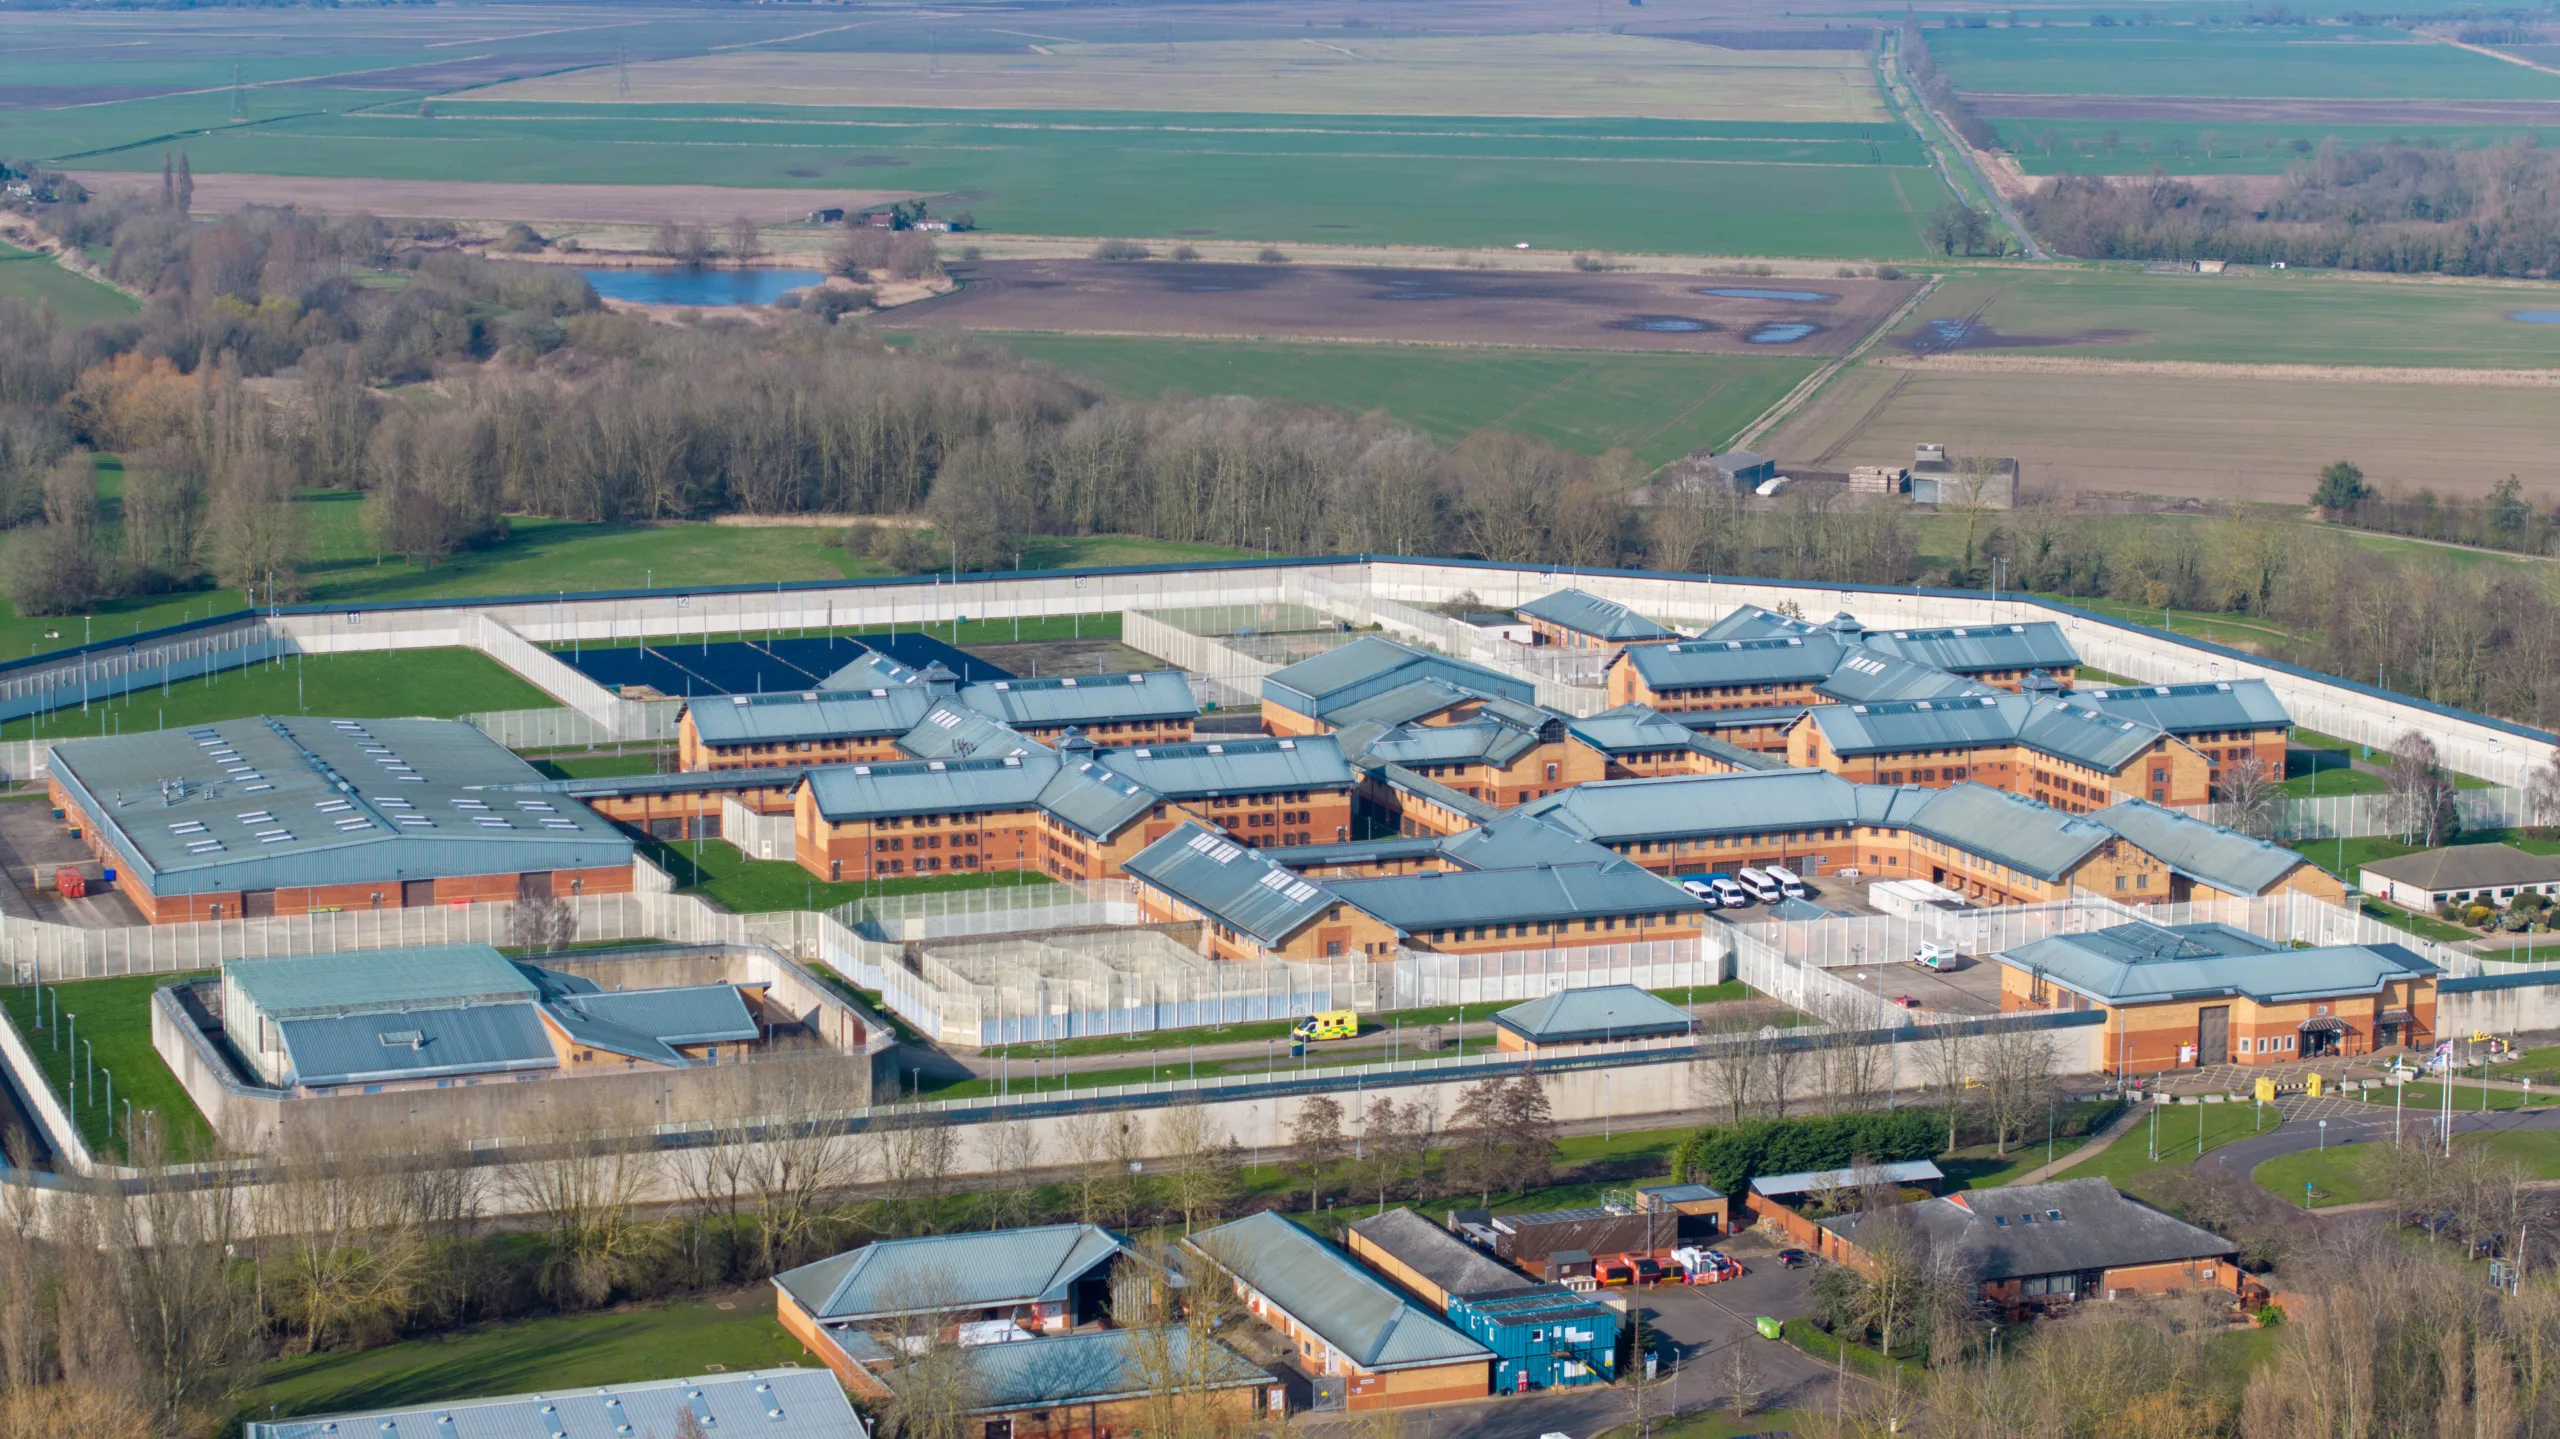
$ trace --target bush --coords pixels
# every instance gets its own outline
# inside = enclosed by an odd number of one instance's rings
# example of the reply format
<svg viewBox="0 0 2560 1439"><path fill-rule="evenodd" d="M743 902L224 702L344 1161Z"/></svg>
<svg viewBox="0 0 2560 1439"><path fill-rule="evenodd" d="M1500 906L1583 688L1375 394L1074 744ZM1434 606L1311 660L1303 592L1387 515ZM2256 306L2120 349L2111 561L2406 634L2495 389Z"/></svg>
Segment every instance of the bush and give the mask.
<svg viewBox="0 0 2560 1439"><path fill-rule="evenodd" d="M843 314L872 308L876 302L876 292L866 287L829 285L804 292L801 302L803 312L815 315L827 323L834 324Z"/></svg>
<svg viewBox="0 0 2560 1439"><path fill-rule="evenodd" d="M493 244L490 248L506 253L527 253L541 250L549 242L529 225L519 222L506 225L500 239Z"/></svg>
<svg viewBox="0 0 2560 1439"><path fill-rule="evenodd" d="M1842 1168L1863 1157L1882 1164L1922 1159L1938 1154L1946 1132L1944 1118L1936 1110L1919 1108L1784 1120L1764 1120L1703 1128L1684 1140L1674 1157L1674 1179L1704 1181L1730 1194L1741 1193L1757 1175Z"/></svg>
<svg viewBox="0 0 2560 1439"><path fill-rule="evenodd" d="M1903 273L1898 267L1891 265L1877 265L1873 272L1875 277L1882 280L1898 280L1903 278Z"/></svg>
<svg viewBox="0 0 2560 1439"><path fill-rule="evenodd" d="M1256 257L1257 263L1270 264L1283 264L1289 262L1289 256L1278 248L1266 246L1259 251Z"/></svg>
<svg viewBox="0 0 2560 1439"><path fill-rule="evenodd" d="M1097 245L1091 253L1090 258L1106 261L1138 261L1150 258L1151 251L1143 245L1128 240L1106 240Z"/></svg>
<svg viewBox="0 0 2560 1439"><path fill-rule="evenodd" d="M1196 262L1200 257L1199 251L1192 245L1185 243L1176 246L1170 253L1170 258L1179 262Z"/></svg>
<svg viewBox="0 0 2560 1439"><path fill-rule="evenodd" d="M1571 264L1577 270L1587 272L1600 272L1609 270L1613 267L1604 259L1585 253L1577 253L1571 257Z"/></svg>

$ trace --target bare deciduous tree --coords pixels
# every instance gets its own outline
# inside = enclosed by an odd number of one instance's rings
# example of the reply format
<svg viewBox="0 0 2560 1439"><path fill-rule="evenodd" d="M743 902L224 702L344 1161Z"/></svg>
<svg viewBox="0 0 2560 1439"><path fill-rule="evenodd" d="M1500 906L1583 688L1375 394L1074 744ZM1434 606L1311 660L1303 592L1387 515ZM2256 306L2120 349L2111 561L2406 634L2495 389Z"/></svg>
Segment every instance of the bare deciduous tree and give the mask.
<svg viewBox="0 0 2560 1439"><path fill-rule="evenodd" d="M1342 1158L1347 1144L1342 1128L1343 1114L1341 1103L1320 1093L1301 1100L1291 1126L1291 1163L1309 1186L1309 1208L1321 1208L1325 1177Z"/></svg>
<svg viewBox="0 0 2560 1439"><path fill-rule="evenodd" d="M2282 821L2288 798L2281 781L2259 757L2252 753L2225 765L2213 796L2222 807L2218 816L2227 827L2258 838L2271 838Z"/></svg>

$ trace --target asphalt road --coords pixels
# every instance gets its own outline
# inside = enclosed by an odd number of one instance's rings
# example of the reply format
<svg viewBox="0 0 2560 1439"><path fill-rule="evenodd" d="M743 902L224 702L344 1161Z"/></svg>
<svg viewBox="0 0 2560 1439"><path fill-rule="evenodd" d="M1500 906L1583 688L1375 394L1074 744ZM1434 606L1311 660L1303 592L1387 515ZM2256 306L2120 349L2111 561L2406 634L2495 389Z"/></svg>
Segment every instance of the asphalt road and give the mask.
<svg viewBox="0 0 2560 1439"><path fill-rule="evenodd" d="M2272 1131L2211 1150L2195 1162L2195 1168L2228 1172L2244 1179L2260 1164L2279 1156L2329 1145L2374 1141L2388 1142L2393 1138L2394 1118L2391 1109L2376 1104L2374 1117L2330 1117L2324 1134L2317 1120L2290 1119ZM2462 1110L2457 1092L2453 1126L2455 1134L2545 1130L2560 1130L2560 1109L2509 1111ZM2435 1108L2406 1109L2399 1115L2404 1133L2433 1128L2441 1116Z"/></svg>

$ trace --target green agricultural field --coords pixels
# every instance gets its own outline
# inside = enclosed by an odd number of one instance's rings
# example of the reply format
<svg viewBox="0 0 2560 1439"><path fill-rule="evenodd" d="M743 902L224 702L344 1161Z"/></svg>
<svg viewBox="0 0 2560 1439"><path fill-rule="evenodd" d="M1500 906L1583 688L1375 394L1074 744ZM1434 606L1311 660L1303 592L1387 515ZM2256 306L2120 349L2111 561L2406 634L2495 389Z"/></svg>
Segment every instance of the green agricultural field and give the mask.
<svg viewBox="0 0 2560 1439"><path fill-rule="evenodd" d="M1385 412L1449 445L1488 427L1524 432L1587 455L1625 446L1649 465L1667 462L1700 447L1719 447L1818 366L1818 359L1663 355L1537 350L1003 334L988 337L1128 398L1149 398L1169 393L1240 393L1273 400Z"/></svg>
<svg viewBox="0 0 2560 1439"><path fill-rule="evenodd" d="M2347 125L2315 121L2233 122L2174 120L2064 120L1986 116L2029 174L2148 174L2156 167L2183 176L2278 174L2332 139L2344 148L2392 143L2433 144L2451 149L2485 149L2520 141L2538 145L2560 144L2560 128L2418 125Z"/></svg>
<svg viewBox="0 0 2560 1439"><path fill-rule="evenodd" d="M2385 99L2560 99L2560 77L2391 29L2327 27L2306 31L2290 27L2238 28L2186 26L2056 27L1928 31L1927 46L1942 72L1963 92L2065 95Z"/></svg>
<svg viewBox="0 0 2560 1439"><path fill-rule="evenodd" d="M264 714L316 714L347 717L452 717L480 711L556 707L558 701L478 651L451 647L292 658L169 685L165 693L156 685L117 699L70 706L41 717L11 721L0 727L0 739L62 739L172 727Z"/></svg>
<svg viewBox="0 0 2560 1439"><path fill-rule="evenodd" d="M1329 117L1311 117L1316 134L1253 134L1225 124L1178 130L1160 116L1101 113L993 123L871 124L464 114L425 118L408 106L359 114L315 116L192 136L185 143L196 171L592 184L690 183L831 190L884 189L946 197L988 231L1061 236L1192 236L1353 244L1429 244L1844 257L1912 257L1922 250L1919 219L1948 196L1903 130L1891 124L1828 125L1727 139L1708 133L1592 137L1567 128L1461 135L1344 131ZM81 163L156 172L160 150L145 145ZM1298 117L1264 117L1264 129L1292 130Z"/></svg>
<svg viewBox="0 0 2560 1439"><path fill-rule="evenodd" d="M169 1158L209 1154L215 1139L209 1126L150 1042L150 1001L155 989L204 974L159 974L45 986L42 1002L46 1028L38 1028L36 990L13 984L0 988L0 1006L28 1043L57 1096L62 1098L94 1153L125 1155L128 1099L134 1116L153 1115ZM98 1077L100 1069L112 1077L113 1111L108 1110L109 1080Z"/></svg>
<svg viewBox="0 0 2560 1439"><path fill-rule="evenodd" d="M48 256L0 243L0 299L17 300L33 305L49 305L62 325L75 328L100 320L119 318L139 310L139 304L118 290L63 269Z"/></svg>
<svg viewBox="0 0 2560 1439"><path fill-rule="evenodd" d="M1950 277L1898 335L1926 334L1931 322L1971 320L2019 343L1973 345L1968 352L2082 356L2109 359L2222 363L2537 368L2560 366L2560 326L2529 324L2507 318L2518 308L2560 308L2560 287L2366 280L2343 276L2245 271L2220 276L2154 275L2122 269L2071 268L2028 272L1973 272Z"/></svg>

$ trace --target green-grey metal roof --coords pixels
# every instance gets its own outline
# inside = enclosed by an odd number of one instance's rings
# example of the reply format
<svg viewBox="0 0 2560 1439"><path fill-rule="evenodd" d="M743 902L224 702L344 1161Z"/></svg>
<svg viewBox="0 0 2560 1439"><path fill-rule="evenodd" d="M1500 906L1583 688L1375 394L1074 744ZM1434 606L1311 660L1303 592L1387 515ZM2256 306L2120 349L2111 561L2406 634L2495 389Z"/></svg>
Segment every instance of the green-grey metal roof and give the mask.
<svg viewBox="0 0 2560 1439"><path fill-rule="evenodd" d="M884 1240L779 1274L773 1282L820 1321L861 1320L1063 1301L1076 1280L1130 1249L1119 1235L1091 1224L1058 1225Z"/></svg>
<svg viewBox="0 0 2560 1439"><path fill-rule="evenodd" d="M821 679L818 687L823 690L871 690L918 684L922 679L921 672L878 650L866 649L861 655Z"/></svg>
<svg viewBox="0 0 2560 1439"><path fill-rule="evenodd" d="M2300 853L2267 840L2248 836L2142 800L2128 798L2088 814L2088 819L2111 830L2168 865L2177 874L2235 895L2261 894L2307 861Z"/></svg>
<svg viewBox="0 0 2560 1439"><path fill-rule="evenodd" d="M1786 768L1785 758L1750 750L1705 733L1678 718L1658 711L1639 702L1631 702L1593 715L1566 721L1569 732L1590 747L1605 754L1618 755L1656 751L1683 751L1708 755L1744 771ZM1782 712L1791 717L1801 709L1789 709Z"/></svg>
<svg viewBox="0 0 2560 1439"><path fill-rule="evenodd" d="M1347 1227L1440 1290L1444 1296L1460 1296L1538 1288L1536 1282L1452 1234L1448 1229L1409 1208L1395 1207L1356 1221Z"/></svg>
<svg viewBox="0 0 2560 1439"><path fill-rule="evenodd" d="M1582 863L1493 870L1428 871L1408 875L1330 879L1326 883L1340 900L1406 933L1481 924L1698 911L1708 906L1677 885L1614 855L1604 863Z"/></svg>
<svg viewBox="0 0 2560 1439"><path fill-rule="evenodd" d="M1628 647L1615 662L1630 665L1652 690L1661 691L1720 686L1771 684L1814 684L1831 676L1845 653L1844 646L1828 636L1816 634L1747 639L1696 639Z"/></svg>
<svg viewBox="0 0 2560 1439"><path fill-rule="evenodd" d="M533 1002L542 995L537 983L486 942L460 944L232 960L223 965L224 983L268 1019L392 1011L425 1006Z"/></svg>
<svg viewBox="0 0 2560 1439"><path fill-rule="evenodd" d="M1514 809L1477 826L1437 841L1437 853L1468 868L1506 870L1561 864L1596 864L1617 858L1612 852L1580 835L1537 816Z"/></svg>
<svg viewBox="0 0 2560 1439"><path fill-rule="evenodd" d="M1803 635L1829 628L1824 625L1795 619L1757 605L1744 604L1703 630L1698 637L1707 640L1741 640ZM1864 629L1845 613L1838 618L1849 622L1847 627L1852 642Z"/></svg>
<svg viewBox="0 0 2560 1439"><path fill-rule="evenodd" d="M1279 738L1258 737L1214 738L1180 743L1117 748L1098 752L1097 757L1108 768L1168 797L1181 799L1307 790L1343 790L1358 780L1334 735L1326 734Z"/></svg>
<svg viewBox="0 0 2560 1439"><path fill-rule="evenodd" d="M2106 772L2121 771L2164 736L2156 727L2053 697L2005 693L1902 703L1816 706L1806 712L1836 754L1875 755L1924 750L1973 748L2011 743Z"/></svg>
<svg viewBox="0 0 2560 1439"><path fill-rule="evenodd" d="M1300 713L1329 719L1334 710L1417 681L1436 679L1460 688L1534 703L1536 686L1531 681L1515 679L1470 663L1373 636L1366 636L1352 643L1286 667L1263 678L1263 697Z"/></svg>
<svg viewBox="0 0 2560 1439"><path fill-rule="evenodd" d="M1277 862L1272 856L1187 821L1127 860L1125 872L1237 931L1275 947L1339 901L1323 881L1302 878Z"/></svg>
<svg viewBox="0 0 2560 1439"><path fill-rule="evenodd" d="M1748 1187L1754 1194L1777 1197L1828 1190L1852 1189L1858 1185L1861 1174L1856 1168L1755 1176ZM1932 1161L1918 1160L1871 1165L1875 1177L1890 1183L1907 1184L1939 1181L1946 1177Z"/></svg>
<svg viewBox="0 0 2560 1439"><path fill-rule="evenodd" d="M1447 724L1402 724L1386 727L1371 722L1345 727L1336 735L1350 763L1365 769L1394 763L1409 766L1440 763L1486 763L1505 768L1538 746L1538 734L1505 724L1479 720Z"/></svg>
<svg viewBox="0 0 2560 1439"><path fill-rule="evenodd" d="M1440 855L1441 837L1435 835L1412 836L1389 836L1372 839L1282 847L1269 851L1273 859L1296 871L1331 865L1387 862L1431 859Z"/></svg>
<svg viewBox="0 0 2560 1439"><path fill-rule="evenodd" d="M1048 752L1048 747L1022 734L998 720L951 697L934 700L915 725L898 739L898 749L917 759L998 758Z"/></svg>
<svg viewBox="0 0 2560 1439"><path fill-rule="evenodd" d="M1550 623L1566 630L1613 642L1661 640L1676 637L1677 632L1640 614L1626 606L1572 587L1539 598L1519 607L1518 614Z"/></svg>
<svg viewBox="0 0 2560 1439"><path fill-rule="evenodd" d="M447 720L262 717L52 745L52 771L125 865L161 896L505 873L612 868L630 863L633 840L582 803L565 795L491 792L489 787L541 782L539 773L470 724Z"/></svg>
<svg viewBox="0 0 2560 1439"><path fill-rule="evenodd" d="M1060 764L1056 776L1039 792L1038 803L1043 810L1091 837L1109 839L1165 801L1163 795L1091 759L1070 757Z"/></svg>
<svg viewBox="0 0 2560 1439"><path fill-rule="evenodd" d="M719 746L759 743L788 743L829 739L897 736L916 726L935 697L922 686L878 690L824 689L805 692L703 697L690 701L685 708L702 743Z"/></svg>
<svg viewBox="0 0 2560 1439"><path fill-rule="evenodd" d="M2171 685L2115 687L2081 687L2072 691L2073 699L2107 713L2132 718L2177 735L2290 727L2292 717L2267 683L2259 678Z"/></svg>
<svg viewBox="0 0 2560 1439"><path fill-rule="evenodd" d="M2047 881L2058 881L2115 835L2108 827L2024 796L1968 781L1943 788L1897 791L1894 818L1910 830Z"/></svg>
<svg viewBox="0 0 2560 1439"><path fill-rule="evenodd" d="M1816 688L1818 692L1838 703L1866 703L1948 698L1961 695L1990 693L1987 689L1950 672L1862 645L1844 650L1839 664Z"/></svg>
<svg viewBox="0 0 2560 1439"><path fill-rule="evenodd" d="M1882 1224L1902 1225L1955 1272L1977 1285L2007 1280L2225 1257L2238 1253L2236 1243L2124 1196L2106 1179L2094 1177L1974 1190L1877 1211L1853 1213L1822 1221L1821 1225L1853 1243L1872 1248L1875 1241L1862 1233Z"/></svg>
<svg viewBox="0 0 2560 1439"><path fill-rule="evenodd" d="M1479 823L1493 819L1503 812L1499 807L1402 765L1388 764L1374 771L1378 778L1392 788L1426 800Z"/></svg>
<svg viewBox="0 0 2560 1439"><path fill-rule="evenodd" d="M557 1058L535 1005L526 1001L445 1006L280 1020L274 1027L287 1059L283 1077L288 1085L337 1086L492 1073L544 1071L556 1068Z"/></svg>
<svg viewBox="0 0 2560 1439"><path fill-rule="evenodd" d="M1039 727L1196 718L1201 708L1185 674L1177 670L1006 680L968 684L959 691L960 700L981 712L1012 725Z"/></svg>
<svg viewBox="0 0 2560 1439"><path fill-rule="evenodd" d="M243 1439L647 1439L671 1439L689 1413L700 1434L756 1436L760 1439L866 1439L868 1431L828 1369L812 1367L711 1374L700 1377L592 1387L582 1386L504 1397L468 1398L389 1409L247 1423Z"/></svg>
<svg viewBox="0 0 2560 1439"><path fill-rule="evenodd" d="M2397 883L2408 884L2431 893L2550 883L2560 879L2560 857L2533 854L2504 843L2454 845L2366 863L2359 866Z"/></svg>
<svg viewBox="0 0 2560 1439"><path fill-rule="evenodd" d="M1631 1038L1688 1033L1695 1025L1690 1013L1633 985L1609 985L1563 990L1498 1011L1492 1016L1495 1025L1534 1043L1557 1043L1610 1038Z"/></svg>
<svg viewBox="0 0 2560 1439"><path fill-rule="evenodd" d="M1192 1237L1185 1244L1237 1277L1361 1369L1372 1372L1491 1359L1492 1352L1391 1289L1340 1250L1274 1212L1263 1211Z"/></svg>
<svg viewBox="0 0 2560 1439"><path fill-rule="evenodd" d="M1159 1331L1114 1328L969 1347L962 1352L975 1414L1119 1401L1161 1391L1168 1383L1184 1391L1231 1389L1269 1383L1272 1375L1215 1339L1204 1339L1208 1352L1194 1356L1190 1329L1177 1323Z"/></svg>
<svg viewBox="0 0 2560 1439"><path fill-rule="evenodd" d="M2439 973L2438 966L2398 943L2292 949L2219 923L2163 926L2134 922L2092 932L2051 936L2002 952L2001 963L2038 975L2093 1000L2117 1005L2242 995L2262 1004L2377 992L2388 982Z"/></svg>
<svg viewBox="0 0 2560 1439"><path fill-rule="evenodd" d="M2077 667L2080 658L2060 626L2050 621L2023 623L1866 631L1864 642L1868 647L1961 675L2000 671L2053 670Z"/></svg>
<svg viewBox="0 0 2560 1439"><path fill-rule="evenodd" d="M602 991L559 996L547 1006L556 1013L567 1011L644 1035L668 1046L748 1042L758 1039L762 1032L738 987L720 983L636 990Z"/></svg>
<svg viewBox="0 0 2560 1439"><path fill-rule="evenodd" d="M1797 830L1863 822L1857 785L1829 772L1812 769L1781 769L1751 773L1630 779L1586 784L1519 806L1515 813L1530 815L1603 844L1682 837Z"/></svg>
<svg viewBox="0 0 2560 1439"><path fill-rule="evenodd" d="M909 815L1029 808L1059 771L1059 757L1044 750L1020 756L978 759L924 760L824 766L809 770L807 782L819 813L831 822Z"/></svg>
<svg viewBox="0 0 2560 1439"><path fill-rule="evenodd" d="M1424 719L1466 702L1485 698L1481 693L1438 679L1425 679L1402 685L1358 701L1331 708L1324 718L1340 730L1365 723L1387 726Z"/></svg>

